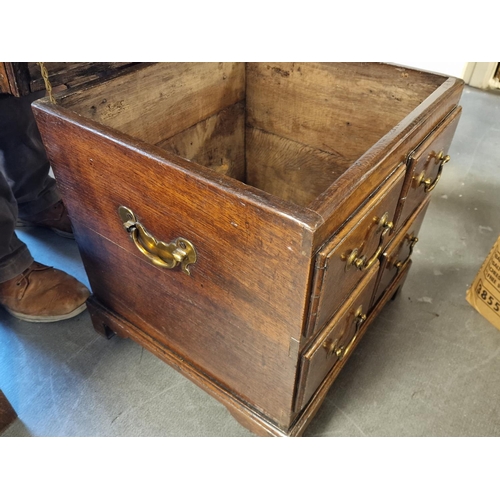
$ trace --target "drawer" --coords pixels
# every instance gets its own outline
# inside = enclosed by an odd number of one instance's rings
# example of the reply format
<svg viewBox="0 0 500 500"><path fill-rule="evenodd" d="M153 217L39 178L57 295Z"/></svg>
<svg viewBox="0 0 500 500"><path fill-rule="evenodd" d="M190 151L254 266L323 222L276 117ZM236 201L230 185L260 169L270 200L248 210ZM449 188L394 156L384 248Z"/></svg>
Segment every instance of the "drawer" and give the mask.
<svg viewBox="0 0 500 500"><path fill-rule="evenodd" d="M461 115L461 108L458 107L432 132L428 138L409 155L408 164L408 171L402 191L401 201L397 213L397 229L403 226L408 219L425 198L435 187L440 180L443 168L450 159L447 154Z"/></svg>
<svg viewBox="0 0 500 500"><path fill-rule="evenodd" d="M319 253L316 260L315 276L307 336L311 336L319 332L340 306L354 288L364 277L368 269L374 265L378 257L390 241L394 216L405 174L405 165L400 165L383 187L369 202Z"/></svg>
<svg viewBox="0 0 500 500"><path fill-rule="evenodd" d="M429 196L412 216L403 229L401 229L381 257L380 275L374 296L373 304L376 304L385 291L402 271L412 254L415 246L418 242L418 234L422 225L430 200Z"/></svg>
<svg viewBox="0 0 500 500"><path fill-rule="evenodd" d="M360 328L367 318L367 312L369 311L379 268L378 260L365 275L354 292L305 353L302 360L299 388L297 395L297 408L302 408L310 399L323 380L337 363L350 355L351 349L356 340Z"/></svg>

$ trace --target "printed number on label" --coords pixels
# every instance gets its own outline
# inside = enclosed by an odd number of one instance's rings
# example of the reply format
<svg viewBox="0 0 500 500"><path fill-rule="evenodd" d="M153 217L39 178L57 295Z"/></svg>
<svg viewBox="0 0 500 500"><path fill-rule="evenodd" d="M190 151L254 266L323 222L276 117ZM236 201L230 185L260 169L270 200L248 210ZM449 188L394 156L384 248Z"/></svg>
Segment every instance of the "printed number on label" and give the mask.
<svg viewBox="0 0 500 500"><path fill-rule="evenodd" d="M481 283L479 283L476 289L476 294L487 304L497 312L499 312L500 310L500 305L498 301L496 301L494 297L485 289L484 288Z"/></svg>

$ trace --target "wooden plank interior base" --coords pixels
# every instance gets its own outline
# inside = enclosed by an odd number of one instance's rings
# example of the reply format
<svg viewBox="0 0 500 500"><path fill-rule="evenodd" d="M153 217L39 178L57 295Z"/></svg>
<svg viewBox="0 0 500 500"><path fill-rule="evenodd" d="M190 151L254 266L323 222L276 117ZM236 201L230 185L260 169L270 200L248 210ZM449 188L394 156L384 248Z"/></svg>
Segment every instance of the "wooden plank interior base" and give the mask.
<svg viewBox="0 0 500 500"><path fill-rule="evenodd" d="M320 194L340 176L349 166L335 155L276 135L253 127L247 127L246 136L247 183L265 191L276 195L285 200L306 206Z"/></svg>
<svg viewBox="0 0 500 500"><path fill-rule="evenodd" d="M222 110L208 118L164 141L160 141L157 145L163 149L212 169L220 173L245 182L245 111L243 102L239 102Z"/></svg>

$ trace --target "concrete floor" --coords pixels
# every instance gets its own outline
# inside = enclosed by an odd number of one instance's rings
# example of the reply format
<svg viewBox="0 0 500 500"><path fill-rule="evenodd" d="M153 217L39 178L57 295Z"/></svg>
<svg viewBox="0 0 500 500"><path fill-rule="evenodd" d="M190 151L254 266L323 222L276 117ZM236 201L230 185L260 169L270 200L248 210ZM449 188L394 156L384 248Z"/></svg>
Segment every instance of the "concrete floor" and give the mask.
<svg viewBox="0 0 500 500"><path fill-rule="evenodd" d="M500 231L500 94L484 92L466 87L462 99L463 113L450 153L452 159L435 191L415 250L412 270L398 299L390 303L373 324L335 383L320 411L306 432L306 436L500 436L500 333L465 302L465 293ZM131 341L114 338L108 341L94 333L87 311L75 319L53 324L31 324L16 320L0 308L0 387L20 416L2 436L253 436L231 417L224 407L168 366ZM88 284L75 243L61 238L47 231L33 229L20 232L37 260L63 269Z"/></svg>

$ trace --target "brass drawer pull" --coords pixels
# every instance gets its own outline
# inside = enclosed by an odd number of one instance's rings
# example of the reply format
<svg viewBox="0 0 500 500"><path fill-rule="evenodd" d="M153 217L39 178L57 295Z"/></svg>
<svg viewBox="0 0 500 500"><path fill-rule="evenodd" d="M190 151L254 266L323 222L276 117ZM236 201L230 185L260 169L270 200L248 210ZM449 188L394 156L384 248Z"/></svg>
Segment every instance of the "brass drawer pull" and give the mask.
<svg viewBox="0 0 500 500"><path fill-rule="evenodd" d="M441 177L444 164L448 163L450 160L450 155L444 155L444 151L440 151L440 153L436 157L435 163L440 162L438 172L436 177L433 182L430 178L425 179L425 171L423 171L417 179L417 186L424 185L425 192L431 192L435 188L439 181Z"/></svg>
<svg viewBox="0 0 500 500"><path fill-rule="evenodd" d="M183 272L190 275L190 271L187 266L195 263L197 259L195 248L189 241L181 237L177 238L170 243L166 243L159 241L150 234L142 224L138 222L136 215L128 208L124 206L120 206L118 211L124 227L141 253L145 255L154 265L163 268L171 269L180 264Z"/></svg>
<svg viewBox="0 0 500 500"><path fill-rule="evenodd" d="M328 357L334 354L340 359L341 359L347 355L350 351L355 343L356 342L361 325L366 321L367 315L362 312L362 305L356 311L354 315L354 319L356 324L355 334L349 343L345 346L337 347L339 342L339 337L333 341L328 341L323 344L323 347L326 349Z"/></svg>
<svg viewBox="0 0 500 500"><path fill-rule="evenodd" d="M413 252L415 246L418 241L418 237L417 237L413 235L409 236L407 234L406 238L410 243L409 250L409 254L405 260L397 262L395 265L396 268L398 273L407 263L410 259Z"/></svg>
<svg viewBox="0 0 500 500"><path fill-rule="evenodd" d="M353 266L359 270L364 271L370 269L377 261L383 251L385 240L388 235L394 226L393 222L388 221L389 215L387 211L380 219L375 218L375 221L378 222L378 226L377 230L383 229L382 233L380 237L379 245L375 252L369 260L366 256L358 257L359 248L355 248L346 259L346 271Z"/></svg>

